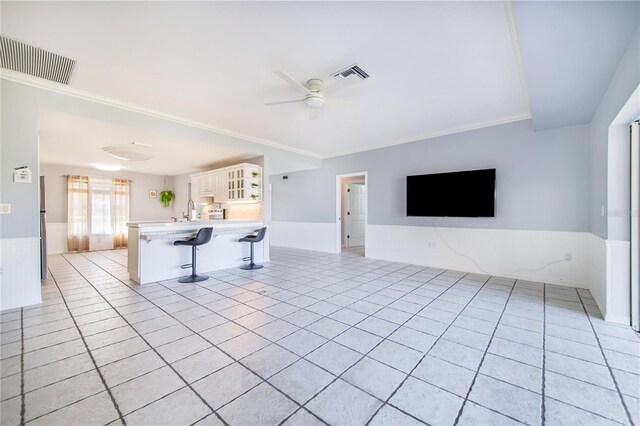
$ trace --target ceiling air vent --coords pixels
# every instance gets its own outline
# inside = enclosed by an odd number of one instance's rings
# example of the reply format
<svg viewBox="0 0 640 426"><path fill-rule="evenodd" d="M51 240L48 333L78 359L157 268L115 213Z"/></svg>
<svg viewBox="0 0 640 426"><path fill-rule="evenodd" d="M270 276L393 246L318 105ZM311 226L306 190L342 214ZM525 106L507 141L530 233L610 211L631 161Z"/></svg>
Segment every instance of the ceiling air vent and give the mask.
<svg viewBox="0 0 640 426"><path fill-rule="evenodd" d="M332 77L339 80L353 75L362 80L369 78L369 75L356 64L354 64L344 69L332 74Z"/></svg>
<svg viewBox="0 0 640 426"><path fill-rule="evenodd" d="M63 84L68 84L76 62L75 60L8 38L4 36L0 36L0 66L4 68Z"/></svg>

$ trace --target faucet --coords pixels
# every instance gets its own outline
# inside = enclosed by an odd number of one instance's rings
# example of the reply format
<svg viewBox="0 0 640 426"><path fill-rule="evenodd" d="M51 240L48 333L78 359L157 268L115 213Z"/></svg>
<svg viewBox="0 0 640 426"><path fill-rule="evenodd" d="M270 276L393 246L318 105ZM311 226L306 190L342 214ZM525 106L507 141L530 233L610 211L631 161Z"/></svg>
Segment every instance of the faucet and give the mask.
<svg viewBox="0 0 640 426"><path fill-rule="evenodd" d="M187 213L184 217L188 220L191 220L191 211L194 210L195 210L195 202L191 199L190 198L187 204Z"/></svg>

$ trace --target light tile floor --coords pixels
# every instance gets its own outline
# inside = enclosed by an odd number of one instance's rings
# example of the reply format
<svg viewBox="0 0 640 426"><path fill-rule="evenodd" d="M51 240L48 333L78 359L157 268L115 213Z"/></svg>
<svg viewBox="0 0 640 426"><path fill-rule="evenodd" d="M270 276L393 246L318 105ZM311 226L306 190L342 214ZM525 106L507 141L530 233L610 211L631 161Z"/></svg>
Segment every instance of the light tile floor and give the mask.
<svg viewBox="0 0 640 426"><path fill-rule="evenodd" d="M351 254L336 255L273 248L272 262L259 271L228 270L211 273L211 280L189 286L172 281L140 286L128 281L125 250L50 257L51 278L43 284L43 305L1 313L1 424L7 426L27 423L50 425L126 424L277 425L439 425L566 424L585 425L640 424L640 339L630 328L604 322L588 290L584 290L369 259Z"/></svg>

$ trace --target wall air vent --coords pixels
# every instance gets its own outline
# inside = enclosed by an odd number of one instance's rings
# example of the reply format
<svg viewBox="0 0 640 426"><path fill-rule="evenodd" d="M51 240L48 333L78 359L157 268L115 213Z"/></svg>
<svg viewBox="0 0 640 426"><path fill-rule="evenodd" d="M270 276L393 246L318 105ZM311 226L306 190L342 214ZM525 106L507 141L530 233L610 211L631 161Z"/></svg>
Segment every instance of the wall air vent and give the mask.
<svg viewBox="0 0 640 426"><path fill-rule="evenodd" d="M8 38L4 36L0 36L0 67L19 72L63 84L68 84L76 62L75 60Z"/></svg>
<svg viewBox="0 0 640 426"><path fill-rule="evenodd" d="M353 75L362 80L369 78L368 74L356 64L350 66L331 75L334 78L339 80Z"/></svg>

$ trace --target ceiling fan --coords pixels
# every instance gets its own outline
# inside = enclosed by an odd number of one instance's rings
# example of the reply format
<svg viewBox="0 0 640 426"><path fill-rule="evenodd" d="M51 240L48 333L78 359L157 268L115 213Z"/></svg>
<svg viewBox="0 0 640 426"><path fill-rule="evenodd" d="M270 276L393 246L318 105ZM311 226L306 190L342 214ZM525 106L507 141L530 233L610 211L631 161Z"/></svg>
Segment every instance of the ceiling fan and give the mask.
<svg viewBox="0 0 640 426"><path fill-rule="evenodd" d="M304 102L309 109L309 120L316 119L318 116L319 109L323 107L326 103L332 103L341 104L345 106L356 108L361 106L357 103L329 97L327 96L352 85L358 81L358 78L352 75L345 77L330 85L325 87L323 79L317 78L309 79L304 85L283 71L279 71L274 73L290 85L294 89L300 93L304 94L304 98L299 99L271 102L265 103L266 106Z"/></svg>

